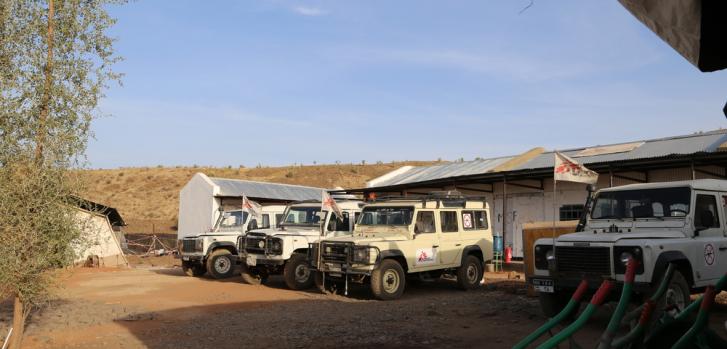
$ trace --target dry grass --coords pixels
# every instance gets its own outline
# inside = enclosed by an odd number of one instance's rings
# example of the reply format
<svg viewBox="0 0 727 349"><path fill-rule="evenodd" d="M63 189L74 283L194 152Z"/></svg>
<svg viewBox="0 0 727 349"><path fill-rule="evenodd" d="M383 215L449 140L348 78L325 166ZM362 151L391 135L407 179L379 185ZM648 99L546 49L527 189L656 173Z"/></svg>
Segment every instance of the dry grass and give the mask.
<svg viewBox="0 0 727 349"><path fill-rule="evenodd" d="M231 178L312 186L326 188L341 187L346 188L363 187L367 181L406 165L427 165L433 162L411 161L365 165L350 164L251 168L205 168L185 167L167 168L163 167L147 168L126 168L83 171L82 175L86 177L88 189L84 196L90 200L117 208L129 225L125 230L130 233L166 233L175 232L178 212L178 199L179 191L195 173L202 172L211 177Z"/></svg>

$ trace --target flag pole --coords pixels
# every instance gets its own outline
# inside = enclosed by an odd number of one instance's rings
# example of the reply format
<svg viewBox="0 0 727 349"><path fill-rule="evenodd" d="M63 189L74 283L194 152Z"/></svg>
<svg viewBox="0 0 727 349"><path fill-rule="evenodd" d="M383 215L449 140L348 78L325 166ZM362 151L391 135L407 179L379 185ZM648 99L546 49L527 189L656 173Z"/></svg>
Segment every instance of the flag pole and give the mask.
<svg viewBox="0 0 727 349"><path fill-rule="evenodd" d="M556 229L557 209L557 180L554 172L553 181L553 215L552 234L553 246L555 249L555 244L556 232L555 234Z"/></svg>

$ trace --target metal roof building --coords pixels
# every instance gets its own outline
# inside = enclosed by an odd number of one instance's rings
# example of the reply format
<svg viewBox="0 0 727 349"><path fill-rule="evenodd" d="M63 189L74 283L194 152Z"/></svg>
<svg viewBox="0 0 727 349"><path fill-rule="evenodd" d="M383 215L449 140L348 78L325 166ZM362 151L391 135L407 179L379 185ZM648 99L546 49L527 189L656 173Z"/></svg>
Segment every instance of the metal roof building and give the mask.
<svg viewBox="0 0 727 349"><path fill-rule="evenodd" d="M585 184L559 182L554 196L553 179L554 152L536 148L522 154L495 158L417 167L407 166L369 181L367 187L345 190L349 193L392 195L424 194L439 190L458 190L464 193L486 197L492 212L491 222L495 233L504 235L505 244L512 245L515 257L522 256L522 226L526 223L575 219L581 214L586 195ZM686 135L561 150L559 151L600 174L597 186L602 188L628 184L710 178L727 179L727 130L715 130Z"/></svg>

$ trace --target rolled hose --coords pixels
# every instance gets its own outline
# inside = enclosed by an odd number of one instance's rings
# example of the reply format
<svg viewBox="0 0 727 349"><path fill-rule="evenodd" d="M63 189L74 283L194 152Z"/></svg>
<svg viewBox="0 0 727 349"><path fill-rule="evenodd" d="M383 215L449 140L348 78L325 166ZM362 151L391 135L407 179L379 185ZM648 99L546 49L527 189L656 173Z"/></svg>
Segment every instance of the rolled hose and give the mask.
<svg viewBox="0 0 727 349"><path fill-rule="evenodd" d="M606 299L613 287L613 282L610 280L604 280L592 298L591 301L581 314L573 323L541 345L536 348L541 349L549 349L553 348L571 336L585 324Z"/></svg>
<svg viewBox="0 0 727 349"><path fill-rule="evenodd" d="M587 290L588 288L588 284L586 280L582 280L569 301L563 310L550 319L543 325L512 347L515 349L523 349L525 348L545 333L557 325L570 315L577 308L580 303L581 299Z"/></svg>
<svg viewBox="0 0 727 349"><path fill-rule="evenodd" d="M716 293L714 286L708 286L704 294L703 294L699 312L694 323L690 328L672 347L672 349L681 349L691 347L693 344L695 337L706 328L708 320L709 313L713 304Z"/></svg>

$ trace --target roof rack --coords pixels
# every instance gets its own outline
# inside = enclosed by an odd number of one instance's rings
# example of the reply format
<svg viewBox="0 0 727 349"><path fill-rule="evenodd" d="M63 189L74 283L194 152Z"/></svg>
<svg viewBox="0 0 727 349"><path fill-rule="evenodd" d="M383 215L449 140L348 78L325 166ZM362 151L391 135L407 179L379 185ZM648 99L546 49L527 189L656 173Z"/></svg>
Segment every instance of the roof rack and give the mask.
<svg viewBox="0 0 727 349"><path fill-rule="evenodd" d="M481 201L486 202L486 196L471 196L463 194L461 192L454 190L448 191L434 191L424 195L393 196L387 196L374 199L373 202L407 201L420 201L424 203L428 201L437 201L449 204L443 206L460 206L464 207L466 201ZM436 207L439 208L439 202Z"/></svg>

